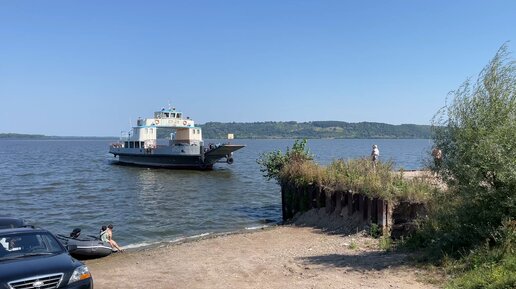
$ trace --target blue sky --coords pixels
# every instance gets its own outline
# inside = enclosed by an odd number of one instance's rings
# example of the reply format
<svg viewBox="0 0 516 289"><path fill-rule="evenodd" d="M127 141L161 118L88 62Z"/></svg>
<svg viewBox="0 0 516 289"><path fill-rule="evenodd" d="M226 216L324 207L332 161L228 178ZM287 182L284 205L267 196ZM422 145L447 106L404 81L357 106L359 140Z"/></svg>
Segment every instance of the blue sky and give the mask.
<svg viewBox="0 0 516 289"><path fill-rule="evenodd" d="M139 116L146 117L170 103L199 123L211 121L230 122L335 120L351 122L370 121L398 124L405 123L428 124L437 110L444 105L447 95L469 77L474 79L505 41L509 41L509 49L514 52L516 36L516 1L303 1L256 0L222 1L13 1L0 0L0 132L35 133L50 135L116 136Z"/></svg>

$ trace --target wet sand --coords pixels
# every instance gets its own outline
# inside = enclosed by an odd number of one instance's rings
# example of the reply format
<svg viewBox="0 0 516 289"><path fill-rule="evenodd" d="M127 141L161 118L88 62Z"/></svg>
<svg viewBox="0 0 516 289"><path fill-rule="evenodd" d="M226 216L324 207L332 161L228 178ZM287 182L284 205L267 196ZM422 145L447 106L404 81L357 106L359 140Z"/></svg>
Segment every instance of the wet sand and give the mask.
<svg viewBox="0 0 516 289"><path fill-rule="evenodd" d="M378 240L358 234L346 235L331 233L308 227L280 226L256 231L207 237L177 244L170 244L113 254L105 258L85 261L93 275L95 288L261 288L405 288L409 289L438 288L434 285L421 281L437 277L408 263L406 254L385 252L378 249Z"/></svg>

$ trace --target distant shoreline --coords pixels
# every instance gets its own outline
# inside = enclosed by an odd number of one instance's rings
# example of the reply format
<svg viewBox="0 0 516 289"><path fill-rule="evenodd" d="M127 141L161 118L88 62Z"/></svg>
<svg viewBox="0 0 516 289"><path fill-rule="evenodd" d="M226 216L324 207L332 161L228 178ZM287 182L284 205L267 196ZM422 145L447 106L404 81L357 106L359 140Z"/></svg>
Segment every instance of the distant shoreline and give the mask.
<svg viewBox="0 0 516 289"><path fill-rule="evenodd" d="M0 140L118 140L120 137L108 137L88 136L50 136L35 134L28 134L6 133L0 133Z"/></svg>
<svg viewBox="0 0 516 289"><path fill-rule="evenodd" d="M0 133L0 140L99 140L118 141L121 137L108 137L86 136L50 136L42 135L20 134L4 134ZM279 137L273 136L269 137L263 136L258 137L239 137L234 139L243 140L249 139L252 140L287 140L296 139L319 140L331 140L342 139L346 140L361 139L383 139L387 140L404 139L430 139L432 138L420 137L304 137L300 136L284 137ZM215 138L205 137L205 140L221 140L226 138Z"/></svg>
<svg viewBox="0 0 516 289"><path fill-rule="evenodd" d="M430 125L425 125L405 124L395 125L383 123L369 122L350 123L341 121L322 121L300 122L291 121L293 122L279 122L229 123L209 122L199 125L203 130L203 137L210 139L224 138L229 134L234 134L237 139L265 139L269 138L276 139L380 139L432 139L432 130Z"/></svg>
<svg viewBox="0 0 516 289"><path fill-rule="evenodd" d="M327 121L293 122L265 122L243 123L232 122L230 123L210 122L196 125L203 130L203 135L204 139L224 139L230 134L234 134L236 139L432 139L432 130L430 125L424 125L406 124L394 125L383 123L368 122L350 123L339 121ZM120 139L114 136L102 137L91 136L89 137L79 136L48 136L40 134L25 134L11 132L7 133L0 133L0 139Z"/></svg>

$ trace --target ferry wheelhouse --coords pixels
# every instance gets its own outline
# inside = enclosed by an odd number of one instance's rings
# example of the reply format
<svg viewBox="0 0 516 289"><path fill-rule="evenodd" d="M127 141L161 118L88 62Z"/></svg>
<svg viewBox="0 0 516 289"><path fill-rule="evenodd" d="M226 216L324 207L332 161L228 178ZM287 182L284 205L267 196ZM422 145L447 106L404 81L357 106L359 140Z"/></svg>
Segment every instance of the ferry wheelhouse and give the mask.
<svg viewBox="0 0 516 289"><path fill-rule="evenodd" d="M155 112L153 118L138 118L136 125L130 132L123 134L119 142L110 145L109 152L117 158L118 163L122 164L154 167L200 169L205 170L212 169L215 163L233 163L233 152L245 146L227 143L223 144L211 144L205 145L202 136L202 129L196 125L192 119L183 117L183 113L171 108Z"/></svg>

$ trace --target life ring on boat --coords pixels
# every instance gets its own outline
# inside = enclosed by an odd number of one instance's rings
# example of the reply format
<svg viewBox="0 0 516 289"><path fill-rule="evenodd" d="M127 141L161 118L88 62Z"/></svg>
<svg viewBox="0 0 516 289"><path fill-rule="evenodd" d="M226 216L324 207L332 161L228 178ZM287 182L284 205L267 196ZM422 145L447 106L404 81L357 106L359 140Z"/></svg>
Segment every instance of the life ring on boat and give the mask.
<svg viewBox="0 0 516 289"><path fill-rule="evenodd" d="M156 124L159 124L160 122L157 118L155 121Z"/></svg>
<svg viewBox="0 0 516 289"><path fill-rule="evenodd" d="M187 120L183 121L183 125L187 125L187 121L185 121Z"/></svg>

